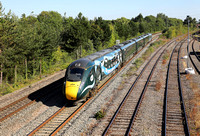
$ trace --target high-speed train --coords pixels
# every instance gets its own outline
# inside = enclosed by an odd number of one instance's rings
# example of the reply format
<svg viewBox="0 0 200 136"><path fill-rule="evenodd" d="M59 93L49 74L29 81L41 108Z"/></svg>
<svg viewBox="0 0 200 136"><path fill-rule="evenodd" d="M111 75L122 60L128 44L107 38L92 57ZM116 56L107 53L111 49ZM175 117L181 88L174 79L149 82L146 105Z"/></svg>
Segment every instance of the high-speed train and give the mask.
<svg viewBox="0 0 200 136"><path fill-rule="evenodd" d="M64 86L63 93L67 100L74 101L79 100L87 96L88 96L89 92L94 91L97 86L102 82L106 82L105 79L112 73L121 67L135 54L142 48L150 41L152 40L152 34L148 33L148 34L143 35L133 39L131 39L122 43L103 50L97 52L83 58L81 58L73 62L68 66L64 79Z"/></svg>

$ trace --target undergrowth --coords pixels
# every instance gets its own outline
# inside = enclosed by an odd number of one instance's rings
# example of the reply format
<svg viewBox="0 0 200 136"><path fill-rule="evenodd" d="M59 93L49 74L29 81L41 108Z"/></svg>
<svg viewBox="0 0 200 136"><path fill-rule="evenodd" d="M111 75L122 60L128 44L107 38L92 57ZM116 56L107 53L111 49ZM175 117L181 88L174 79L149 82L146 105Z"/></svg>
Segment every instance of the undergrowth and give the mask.
<svg viewBox="0 0 200 136"><path fill-rule="evenodd" d="M99 120L104 117L106 113L105 114L105 110L102 109L96 113L95 116L96 119Z"/></svg>

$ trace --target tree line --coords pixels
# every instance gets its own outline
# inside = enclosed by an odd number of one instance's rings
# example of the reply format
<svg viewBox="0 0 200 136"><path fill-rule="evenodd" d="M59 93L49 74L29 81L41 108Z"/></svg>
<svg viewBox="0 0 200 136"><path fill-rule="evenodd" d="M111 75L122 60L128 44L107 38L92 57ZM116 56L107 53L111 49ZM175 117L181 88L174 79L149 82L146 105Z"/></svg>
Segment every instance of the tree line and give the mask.
<svg viewBox="0 0 200 136"><path fill-rule="evenodd" d="M144 17L140 14L132 19L122 18L114 20L105 20L101 17L94 18L94 20L89 20L80 12L75 18L71 17L66 17L65 13L63 17L60 13L53 11L43 11L38 15L31 14L29 15L22 14L20 18L11 12L5 13L2 5L0 2L0 80L0 84L10 84L13 86L17 86L19 82L24 82L37 76L41 77L43 73L48 73L53 70L65 69L69 63L76 59L114 45L117 39L121 40L121 42L144 33L153 33L161 30L167 38L171 38L186 30L187 23L187 19L189 19L192 28L195 28L197 22L195 18L187 18L183 21L175 18L170 18L164 14L160 13L155 17L151 15Z"/></svg>

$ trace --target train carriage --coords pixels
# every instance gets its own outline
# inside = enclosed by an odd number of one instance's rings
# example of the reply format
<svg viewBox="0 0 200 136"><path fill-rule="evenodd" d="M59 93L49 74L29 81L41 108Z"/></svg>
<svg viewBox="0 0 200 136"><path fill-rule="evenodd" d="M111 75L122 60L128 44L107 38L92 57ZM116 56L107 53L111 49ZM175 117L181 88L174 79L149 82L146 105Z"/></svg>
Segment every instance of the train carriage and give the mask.
<svg viewBox="0 0 200 136"><path fill-rule="evenodd" d="M107 49L102 50L75 61L70 64L67 69L66 72L64 80L64 86L63 93L67 99L67 100L71 100L73 101L81 99L87 95L89 91L93 91L100 82L105 82L104 79L108 78L112 72L113 73L115 71L131 58L140 48L144 47L145 43L149 42L151 39L152 34L148 34L139 37L135 39L132 39L117 45L115 45Z"/></svg>

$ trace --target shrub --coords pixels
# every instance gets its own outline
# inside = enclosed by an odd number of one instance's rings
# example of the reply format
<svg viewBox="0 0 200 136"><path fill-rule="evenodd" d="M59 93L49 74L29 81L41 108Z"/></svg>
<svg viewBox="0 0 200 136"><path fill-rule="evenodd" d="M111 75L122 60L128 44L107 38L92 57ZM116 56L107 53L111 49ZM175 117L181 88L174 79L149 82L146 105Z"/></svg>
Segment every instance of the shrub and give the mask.
<svg viewBox="0 0 200 136"><path fill-rule="evenodd" d="M104 117L105 115L105 111L103 110L98 111L95 115L95 118L98 120Z"/></svg>

